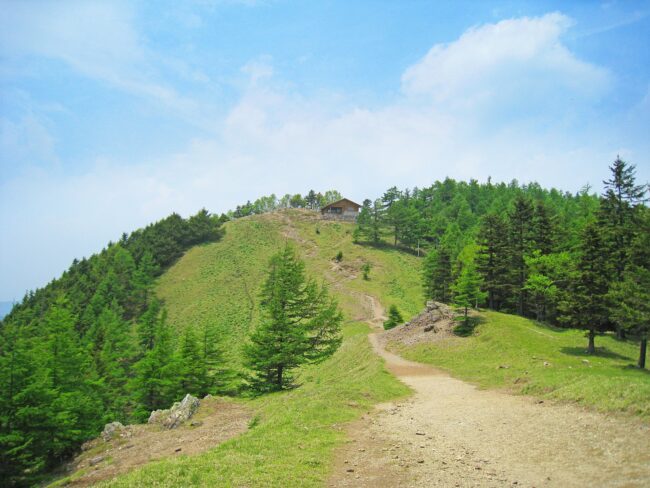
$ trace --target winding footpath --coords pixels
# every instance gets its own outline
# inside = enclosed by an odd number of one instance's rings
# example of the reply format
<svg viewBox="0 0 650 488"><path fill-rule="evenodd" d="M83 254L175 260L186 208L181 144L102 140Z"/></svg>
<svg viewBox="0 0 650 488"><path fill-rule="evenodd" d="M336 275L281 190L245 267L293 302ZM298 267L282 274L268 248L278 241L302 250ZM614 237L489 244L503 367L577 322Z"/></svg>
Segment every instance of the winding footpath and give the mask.
<svg viewBox="0 0 650 488"><path fill-rule="evenodd" d="M529 397L509 395L501 392L480 390L433 368L406 360L385 350L382 338L383 309L375 297L367 296L368 321L376 331L369 336L375 351L385 360L386 368L415 392L408 400L381 405L350 426L348 433L350 440L338 453L333 474L327 486L380 487L412 486L417 487L645 487L650 486L650 425L631 418L588 411L575 406L547 404Z"/></svg>

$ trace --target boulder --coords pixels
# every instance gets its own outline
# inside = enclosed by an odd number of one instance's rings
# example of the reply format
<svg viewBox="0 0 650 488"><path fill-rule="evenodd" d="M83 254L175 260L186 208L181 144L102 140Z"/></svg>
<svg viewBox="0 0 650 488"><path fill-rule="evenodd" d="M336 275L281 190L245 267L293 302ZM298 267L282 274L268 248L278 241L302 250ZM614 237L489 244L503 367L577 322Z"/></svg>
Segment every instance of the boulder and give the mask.
<svg viewBox="0 0 650 488"><path fill-rule="evenodd" d="M200 401L195 397L189 394L187 394L181 402L177 402L169 409L152 411L148 421L149 424L159 424L168 429L172 429L175 428L192 417L200 405Z"/></svg>
<svg viewBox="0 0 650 488"><path fill-rule="evenodd" d="M128 430L121 422L115 421L105 425L104 429L101 434L102 437L105 442L109 442L111 440L116 437L122 437L127 436Z"/></svg>

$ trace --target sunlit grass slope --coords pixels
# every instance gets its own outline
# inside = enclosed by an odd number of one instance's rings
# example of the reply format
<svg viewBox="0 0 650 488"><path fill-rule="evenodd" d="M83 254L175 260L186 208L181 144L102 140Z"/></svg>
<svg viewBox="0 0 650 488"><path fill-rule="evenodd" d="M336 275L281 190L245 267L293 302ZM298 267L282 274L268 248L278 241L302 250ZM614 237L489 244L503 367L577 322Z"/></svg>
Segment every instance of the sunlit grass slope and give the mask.
<svg viewBox="0 0 650 488"><path fill-rule="evenodd" d="M304 368L299 375L300 387L289 392L274 394L247 401L256 413L250 431L199 456L174 458L150 464L108 483L109 486L322 486L327 477L335 447L345 440L344 424L357 418L374 404L407 395L408 389L384 370L382 362L372 351L366 336L370 328L361 322L367 315L365 294L375 295L385 306L394 303L408 316L419 311L422 303L419 288L419 258L389 248L377 249L353 244L351 224L319 221L312 212L290 211L241 219L227 224L225 237L219 242L193 248L159 280L157 292L165 301L171 324L179 330L193 324L216 323L222 332L229 358L236 363L240 361L242 344L250 328L259 322L258 293L266 273L268 258L288 240L294 243L305 262L309 276L329 282L331 291L339 300L345 316L343 345L334 356L322 364ZM371 263L370 281L363 280L360 268L366 262ZM341 250L344 259L338 264L333 258Z"/></svg>
<svg viewBox="0 0 650 488"><path fill-rule="evenodd" d="M327 477L334 450L344 439L344 423L355 419L375 403L408 394L408 390L385 371L379 359L372 351L366 338L367 326L363 324L350 324L345 327L346 336L342 347L333 357L321 365L305 368L301 374L302 386L288 393L273 394L252 401L251 406L258 412L250 429L240 437L227 442L210 451L194 457L178 457L146 465L140 469L106 484L112 486L223 486L308 487L322 486Z"/></svg>
<svg viewBox="0 0 650 488"><path fill-rule="evenodd" d="M618 341L609 335L596 338L597 355L591 357L585 353L587 341L583 331L551 328L521 317L493 312L484 312L484 321L470 338L455 338L433 344L396 348L403 356L416 361L432 364L447 370L459 378L473 382L485 387L504 387L513 391L548 398L574 402L604 411L623 411L650 419L650 372L632 367L637 360L638 346L627 342Z"/></svg>
<svg viewBox="0 0 650 488"><path fill-rule="evenodd" d="M336 295L349 321L363 317L364 294L372 294L386 306L395 303L406 317L418 313L423 303L419 283L419 258L391 248L376 248L354 244L352 240L353 224L319 220L314 212L296 210L279 212L235 220L225 225L225 236L221 241L193 248L159 279L156 292L165 303L170 324L179 330L192 325L214 324L220 329L230 361L240 361L241 345L250 330L259 320L259 292L266 273L269 258L288 241L294 244L306 264L308 276L330 283L332 293ZM372 265L369 282L362 279L361 267L366 261ZM344 259L338 264L333 258L341 250Z"/></svg>

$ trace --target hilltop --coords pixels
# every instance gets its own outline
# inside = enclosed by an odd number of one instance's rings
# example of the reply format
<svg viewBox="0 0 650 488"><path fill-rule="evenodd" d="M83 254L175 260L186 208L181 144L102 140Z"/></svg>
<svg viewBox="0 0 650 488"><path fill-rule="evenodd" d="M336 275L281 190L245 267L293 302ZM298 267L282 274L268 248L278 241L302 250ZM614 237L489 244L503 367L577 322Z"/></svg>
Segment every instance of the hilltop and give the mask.
<svg viewBox="0 0 650 488"><path fill-rule="evenodd" d="M351 420L382 427L356 451L372 453L371 444L386 453L389 432L406 435L402 425L380 421L372 406L414 393L412 423L443 431L444 425L431 426L427 409L452 409L437 421L480 423L495 439L522 439L518 427L484 422L472 412L484 403L468 384L536 396L539 402L562 402L612 415L620 435L646 428L650 387L643 363L645 321L630 313L646 313L645 286L634 286L647 278L647 207L621 200L613 190L600 199L583 191L574 196L534 185L465 183L447 179L425 188L389 189L379 200L364 200L356 224L321 219L319 194L263 197L221 218L204 209L187 219L176 214L126 235L87 259L75 260L62 277L27 295L0 324L0 378L6 386L0 401L0 475L16 485L28 485L58 468L108 423L141 424L129 430L138 434L130 446L98 444L83 453L75 465L80 469L60 482L82 484L114 477L112 484L214 483L318 486L338 471L343 441L357 438ZM259 396L251 382L250 342L270 325L280 330L294 321L270 318L267 285L280 260L269 261L282 249L308 277L327 286L342 312L332 308L330 325L338 352L325 362L296 369L295 388ZM233 435L205 441L205 429L182 426L182 437L193 449L169 445L174 436L159 435L154 426L142 425L153 410L165 409L189 393L203 399L207 394L230 396L242 411ZM576 451L603 451L600 433L583 438L570 426L583 424L576 407L541 414L499 394L488 396L498 410L510 411L514 419L561 416L565 426L555 437L539 436L554 447L571 443ZM475 420L456 417L460 409L436 394L442 374L420 365L426 362L458 378L448 384L471 400L466 413ZM517 447L512 444L510 462L495 463L506 480L516 476L511 466L524 464ZM405 467L422 475L432 466L402 462L377 465L382 474ZM374 475L355 467L343 469L347 480L370 485ZM303 328L287 332L306 350L317 336ZM619 236L631 244L624 256L610 251ZM262 357L279 344L273 331L259 351ZM444 449L482 450L466 438ZM617 204L628 216L622 227L610 218ZM202 406L198 415L210 417L206 425L220 425L220 419ZM360 462L371 467L385 457L367 455ZM560 479L570 484L577 472L568 466ZM589 422L604 424L610 421L595 412ZM566 327L588 328L588 352L582 332ZM550 467L559 460L539 452ZM642 447L634 450L637 461L647 454ZM416 372L422 381L410 381L408 372ZM273 302L279 311L289 300ZM404 447L412 442L401 437L397 443ZM532 483L541 475L531 467ZM393 471L396 480L409 478ZM612 170L626 167L618 160ZM421 314L426 299L433 300ZM398 326L386 334L380 329Z"/></svg>
<svg viewBox="0 0 650 488"><path fill-rule="evenodd" d="M541 425L561 414L564 427L550 437L542 436L526 447L529 457L540 445L571 442L575 450L601 449L605 428L597 428L595 436L583 438L569 426L582 430L585 422L604 423L623 437L632 430L648 430L647 423L616 416L608 419L567 406L562 407L512 399L503 393L480 394L466 383L406 362L386 352L376 340L368 341L368 332L382 324L385 309L395 304L408 319L421 311L423 302L419 277L421 258L389 246L368 246L353 243L353 224L320 220L312 210L286 210L238 219L225 224L222 240L193 247L155 282L156 294L165 301L170 324L179 336L186 327L215 322L225 343L228 361L241 367L241 344L259 320L258 295L269 257L290 240L304 260L309 273L327 281L345 313L344 342L339 351L322 365L306 367L299 374L300 388L244 402L252 420L241 436L187 456L172 451L164 458L106 483L110 486L130 486L152 484L193 484L291 486L321 486L328 480L335 485L372 486L380 472L383 480L414 484L438 470L448 470L440 480L471 474L478 485L498 480L537 479L541 471L512 471L513 464L526 465L515 449L509 458L491 459L489 467L480 460L495 455L460 435L455 422L481 423L487 448L490 435L499 436L504 446L533 435L517 426L521 418L537 418ZM402 355L443 367L462 378L487 386L534 394L539 398L576 401L605 410L620 410L647 415L643 403L650 380L639 371L618 369L634 359L635 345L602 338L618 356L593 359L594 373L582 376L578 368L586 364L562 348L583 342L576 331L553 330L524 318L491 313L470 338L448 335L433 344L391 344ZM626 463L643 464L648 454L641 445L626 452L625 443L618 443L611 459L622 463L620 455L629 452ZM491 413L506 408L516 431L505 431L502 423L476 418L489 405ZM451 404L437 392L457 388L465 399L463 406ZM603 402L626 383L637 385L623 401ZM574 479L569 465L547 485L552 486ZM572 374L583 381L580 388L557 388ZM545 461L548 466L559 466L559 450ZM371 264L370 280L363 280L362 266ZM426 434L419 444L412 439L420 428ZM447 440L431 434L431 428L446 432ZM582 393L600 385L595 395L584 397ZM528 369L526 381L520 384L521 367ZM389 401L374 414L372 405ZM527 361L539 362L539 367L518 364ZM432 410L442 413L433 423ZM553 363L552 369L543 365L545 360ZM603 385L603 375L613 380ZM588 476L600 476L598 468ZM536 350L540 360L531 360ZM394 375L388 374L382 360Z"/></svg>

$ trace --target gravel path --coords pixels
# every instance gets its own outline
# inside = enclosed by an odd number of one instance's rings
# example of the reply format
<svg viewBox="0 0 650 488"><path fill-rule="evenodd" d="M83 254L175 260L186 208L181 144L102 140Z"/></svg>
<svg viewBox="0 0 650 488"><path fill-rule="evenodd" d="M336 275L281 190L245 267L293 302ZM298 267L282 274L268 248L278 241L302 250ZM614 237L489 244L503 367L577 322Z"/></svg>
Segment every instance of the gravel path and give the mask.
<svg viewBox="0 0 650 488"><path fill-rule="evenodd" d="M369 336L377 353L384 358L389 371L414 390L414 395L405 401L382 405L349 428L350 441L339 453L329 486L382 487L402 486L479 487L519 486L532 487L650 487L650 425L631 418L590 412L574 406L545 404L532 398L482 390L427 366L408 361L385 350L379 330L384 319L382 306L372 297L368 297L369 322L379 331Z"/></svg>

